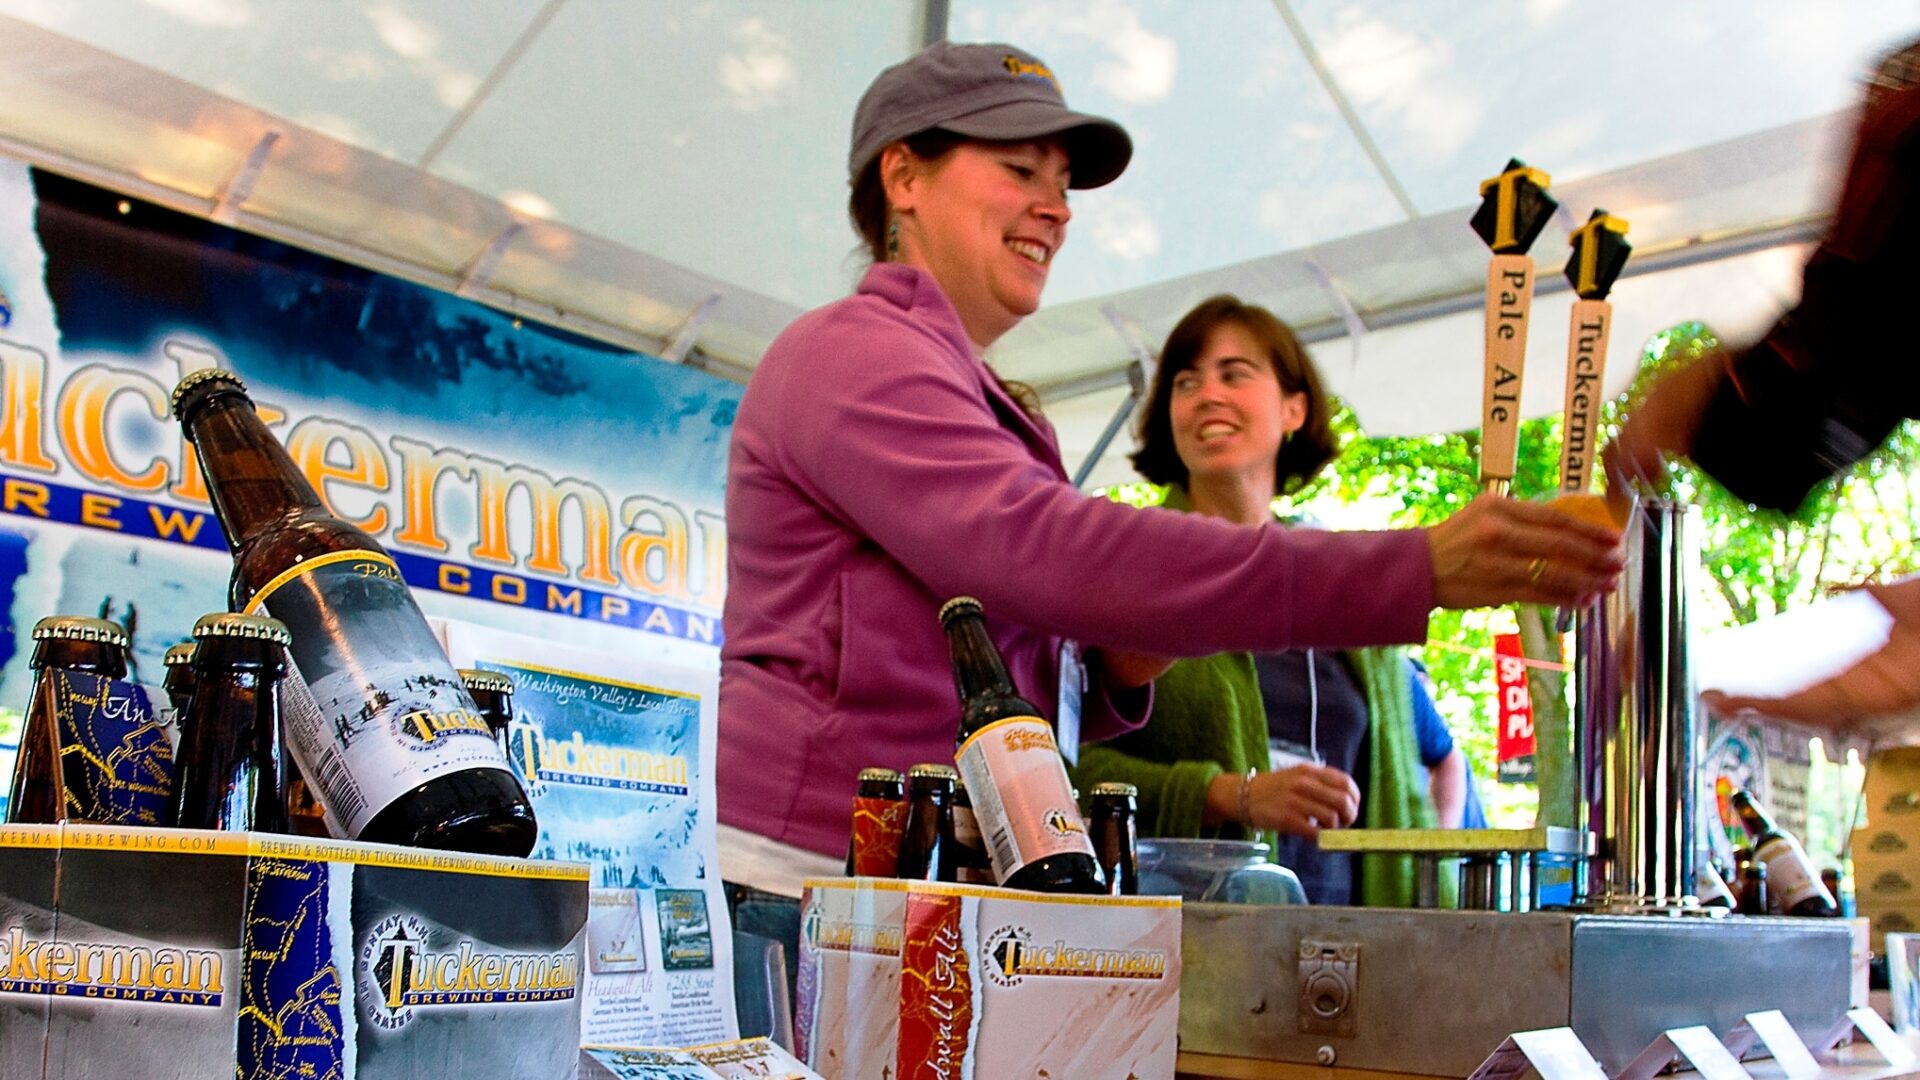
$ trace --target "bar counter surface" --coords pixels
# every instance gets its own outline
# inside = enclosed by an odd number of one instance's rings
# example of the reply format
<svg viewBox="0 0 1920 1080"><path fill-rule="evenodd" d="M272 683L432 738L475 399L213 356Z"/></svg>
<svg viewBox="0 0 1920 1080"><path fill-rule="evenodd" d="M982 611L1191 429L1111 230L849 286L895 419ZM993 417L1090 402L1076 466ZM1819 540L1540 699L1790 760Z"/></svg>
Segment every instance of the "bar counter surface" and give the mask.
<svg viewBox="0 0 1920 1080"><path fill-rule="evenodd" d="M1178 1057L1176 1080L1434 1080L1430 1075L1318 1066L1183 1052ZM1920 1062L1899 1067L1890 1066L1863 1040L1835 1052L1832 1061L1826 1062L1813 1080L1907 1080L1920 1077ZM1786 1074L1772 1058L1746 1060L1742 1065L1755 1080L1784 1080ZM1674 1080L1693 1080L1701 1074L1689 1070L1666 1074ZM1920 1035L1903 1035L1903 1040L1920 1056Z"/></svg>

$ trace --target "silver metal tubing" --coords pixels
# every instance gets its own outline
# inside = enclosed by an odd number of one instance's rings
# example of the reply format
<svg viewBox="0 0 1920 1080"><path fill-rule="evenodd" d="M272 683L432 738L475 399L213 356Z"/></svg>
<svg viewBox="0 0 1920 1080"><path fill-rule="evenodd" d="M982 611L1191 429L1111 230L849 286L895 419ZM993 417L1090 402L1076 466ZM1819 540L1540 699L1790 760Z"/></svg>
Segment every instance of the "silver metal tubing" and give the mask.
<svg viewBox="0 0 1920 1080"><path fill-rule="evenodd" d="M1664 500L1643 500L1627 527L1627 569L1618 591L1580 613L1576 670L1575 765L1581 823L1595 835L1595 849L1576 877L1577 904L1614 910L1675 908L1691 893L1696 772L1694 678L1690 655L1689 585L1697 562L1686 505Z"/></svg>
<svg viewBox="0 0 1920 1080"><path fill-rule="evenodd" d="M1415 908L1430 909L1438 908L1440 900L1439 879L1439 867L1441 855L1429 852L1423 852L1415 854L1416 866L1416 885Z"/></svg>

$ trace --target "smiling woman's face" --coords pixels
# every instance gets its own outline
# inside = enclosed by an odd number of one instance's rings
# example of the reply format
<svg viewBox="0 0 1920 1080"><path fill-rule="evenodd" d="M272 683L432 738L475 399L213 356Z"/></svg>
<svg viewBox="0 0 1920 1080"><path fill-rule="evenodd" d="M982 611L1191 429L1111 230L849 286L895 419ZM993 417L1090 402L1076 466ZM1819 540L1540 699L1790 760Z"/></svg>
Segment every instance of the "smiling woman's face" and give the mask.
<svg viewBox="0 0 1920 1080"><path fill-rule="evenodd" d="M1252 334L1236 322L1226 322L1213 329L1193 367L1173 376L1168 413L1176 452L1192 477L1263 476L1271 486L1276 458L1284 437L1304 424L1306 409L1305 393L1284 393L1270 357Z"/></svg>
<svg viewBox="0 0 1920 1080"><path fill-rule="evenodd" d="M889 199L901 222L901 260L932 273L955 307L974 344L983 349L1038 307L1052 260L1064 242L1070 213L1066 199L1069 163L1065 151L1053 140L1015 143L966 142L932 162L922 163L897 185L889 183Z"/></svg>

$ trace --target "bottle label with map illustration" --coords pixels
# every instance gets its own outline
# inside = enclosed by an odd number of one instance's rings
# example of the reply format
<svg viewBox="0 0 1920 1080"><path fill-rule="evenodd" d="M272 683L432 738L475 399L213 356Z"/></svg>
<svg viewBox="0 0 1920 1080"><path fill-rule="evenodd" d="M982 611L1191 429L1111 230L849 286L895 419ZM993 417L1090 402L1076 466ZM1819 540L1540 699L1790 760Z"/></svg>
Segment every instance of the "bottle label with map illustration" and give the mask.
<svg viewBox="0 0 1920 1080"><path fill-rule="evenodd" d="M381 552L357 550L332 552L297 564L262 588L249 602L248 613L266 612L289 627L294 671L281 686L287 744L307 777L317 786L331 831L352 838L392 802L440 775L472 768L510 769L506 757L417 607L394 562Z"/></svg>
<svg viewBox="0 0 1920 1080"><path fill-rule="evenodd" d="M85 672L50 669L55 721L57 725L68 819L101 824L163 826L174 772L173 752L165 725L154 710L144 686Z"/></svg>

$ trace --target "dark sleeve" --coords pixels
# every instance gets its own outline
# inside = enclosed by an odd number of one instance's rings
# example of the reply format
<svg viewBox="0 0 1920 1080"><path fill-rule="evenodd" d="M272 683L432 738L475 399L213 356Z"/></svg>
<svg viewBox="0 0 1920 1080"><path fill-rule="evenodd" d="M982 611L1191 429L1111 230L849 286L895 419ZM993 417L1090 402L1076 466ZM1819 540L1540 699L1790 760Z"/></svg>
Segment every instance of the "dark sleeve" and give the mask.
<svg viewBox="0 0 1920 1080"><path fill-rule="evenodd" d="M1816 485L1852 465L1884 441L1902 419L1920 414L1920 374L1909 360L1911 334L1904 330L1920 279L1913 252L1920 241L1920 204L1912 190L1920 175L1920 87L1893 94L1863 118L1831 231L1806 264L1800 301L1757 345L1727 358L1715 393L1702 415L1691 457L1739 498L1763 507L1790 511L1801 505Z"/></svg>
<svg viewBox="0 0 1920 1080"><path fill-rule="evenodd" d="M1422 764L1430 768L1446 758L1454 748L1454 742L1449 729L1421 680L1409 664L1408 675L1411 683L1410 696L1414 729Z"/></svg>

